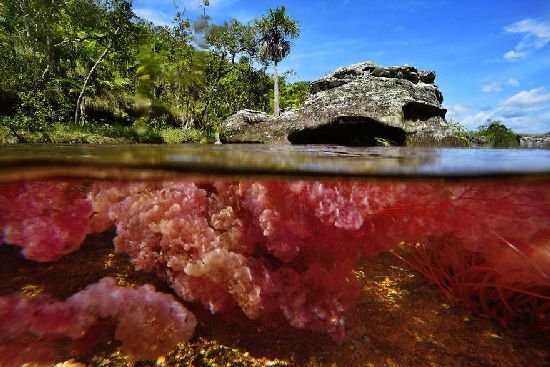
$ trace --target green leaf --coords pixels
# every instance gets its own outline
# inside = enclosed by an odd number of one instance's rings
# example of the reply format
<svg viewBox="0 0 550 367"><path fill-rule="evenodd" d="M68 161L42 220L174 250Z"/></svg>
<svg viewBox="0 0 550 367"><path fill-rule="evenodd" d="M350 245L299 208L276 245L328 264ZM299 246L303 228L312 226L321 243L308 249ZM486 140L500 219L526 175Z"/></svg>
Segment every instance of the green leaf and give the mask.
<svg viewBox="0 0 550 367"><path fill-rule="evenodd" d="M94 50L97 44L97 41L95 40L91 40L93 41L89 41L87 45L86 44L87 49L91 51Z"/></svg>
<svg viewBox="0 0 550 367"><path fill-rule="evenodd" d="M115 78L113 81L114 86L117 87L121 87L129 84L130 80L128 78L116 77Z"/></svg>

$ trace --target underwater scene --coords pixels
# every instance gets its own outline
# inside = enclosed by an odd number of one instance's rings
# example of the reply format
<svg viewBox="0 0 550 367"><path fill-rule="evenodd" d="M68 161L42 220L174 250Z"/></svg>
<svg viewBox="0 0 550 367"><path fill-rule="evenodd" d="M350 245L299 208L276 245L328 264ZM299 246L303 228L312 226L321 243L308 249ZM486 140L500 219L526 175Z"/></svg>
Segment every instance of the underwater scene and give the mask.
<svg viewBox="0 0 550 367"><path fill-rule="evenodd" d="M238 145L169 147L137 146L4 146L0 150L0 366L45 365L94 366L546 366L550 358L550 152L525 150L362 148L326 146L287 147Z"/></svg>

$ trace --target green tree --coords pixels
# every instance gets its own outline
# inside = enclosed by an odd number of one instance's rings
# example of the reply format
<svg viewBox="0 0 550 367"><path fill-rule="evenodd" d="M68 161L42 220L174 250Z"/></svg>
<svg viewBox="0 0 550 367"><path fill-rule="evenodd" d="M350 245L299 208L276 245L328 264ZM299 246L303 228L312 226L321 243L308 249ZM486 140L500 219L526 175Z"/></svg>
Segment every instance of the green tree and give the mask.
<svg viewBox="0 0 550 367"><path fill-rule="evenodd" d="M265 71L267 65L259 69L255 67L260 55L257 24L246 25L233 20L217 25L211 23L206 11L209 1L197 0L205 12L192 22L181 10L171 26L156 26L133 15L131 0L0 0L0 132L7 134L7 141L33 142L88 141L93 132L117 131L126 138L146 143L163 129L177 132L175 141L186 140L185 136L212 137L222 120L239 109L248 108L268 110L273 82ZM301 101L304 89L287 86L282 79L281 106L295 106ZM280 52L271 58L264 52L264 61L279 61L288 53L289 45L285 39L275 48ZM61 139L58 132L81 134ZM109 125L121 125L111 130L104 128Z"/></svg>
<svg viewBox="0 0 550 367"><path fill-rule="evenodd" d="M288 108L299 108L308 96L309 90L309 82L305 81L301 81L290 83L286 80L291 77L296 75L293 71L290 71L285 73L279 77L280 102L280 106L281 110Z"/></svg>
<svg viewBox="0 0 550 367"><path fill-rule="evenodd" d="M275 116L280 116L279 97L278 63L284 59L290 52L290 43L289 38L295 38L299 36L300 31L298 22L294 20L287 15L285 7L278 7L274 10L269 8L268 14L264 16L255 23L258 30L261 47L261 56L263 61L274 64L274 112Z"/></svg>
<svg viewBox="0 0 550 367"><path fill-rule="evenodd" d="M515 133L509 128L504 125L501 121L496 121L488 120L486 125L483 125L478 128L476 135L483 137L488 140L488 145L493 148L512 148L519 147L520 143L519 136Z"/></svg>
<svg viewBox="0 0 550 367"><path fill-rule="evenodd" d="M206 93L203 99L205 103L200 116L200 121L206 121L211 111L219 118L224 118L229 113L236 112L226 104L227 96L232 95L236 97L233 86L239 88L241 92L249 91L244 84L239 82L244 75L250 76L250 60L257 56L258 50L253 27L242 24L234 19L221 25L213 25L208 28L205 37L208 52L206 60Z"/></svg>
<svg viewBox="0 0 550 367"><path fill-rule="evenodd" d="M110 0L105 5L109 11L107 15L107 24L112 25L106 29L105 35L102 35L106 41L106 45L101 53L90 68L82 85L76 104L74 122L77 123L80 117L85 115L85 111L82 107L82 103L86 89L93 75L97 68L103 60L113 48L123 49L123 44L129 35L127 34L132 31L133 26L130 20L134 17L131 0Z"/></svg>
<svg viewBox="0 0 550 367"><path fill-rule="evenodd" d="M70 121L71 111L75 112L75 105L83 105L84 93L95 95L100 91L120 86L121 77L128 77L128 68L132 54L129 50L129 44L134 38L127 30L134 27L129 19L132 15L130 2L126 0L69 0L65 1L43 0L7 0L0 4L0 91L1 95L18 96L14 101L27 114L41 114L40 108L54 109L55 113L50 115L52 121ZM34 104L26 95L45 96ZM99 62L107 59L108 53L111 58L105 68L100 68Z"/></svg>
<svg viewBox="0 0 550 367"><path fill-rule="evenodd" d="M252 26L242 24L235 19L220 25L209 24L209 18L205 15L193 22L186 18L184 12L178 12L171 27L151 27L139 54L138 80L136 88L137 98L144 112L154 119L155 108L164 105L179 115L181 131L186 133L193 129L199 129L210 134L215 132L220 121L240 108L265 108L268 104L268 93L265 86L270 86L269 79L264 71L254 70L251 62L258 54L255 30Z"/></svg>

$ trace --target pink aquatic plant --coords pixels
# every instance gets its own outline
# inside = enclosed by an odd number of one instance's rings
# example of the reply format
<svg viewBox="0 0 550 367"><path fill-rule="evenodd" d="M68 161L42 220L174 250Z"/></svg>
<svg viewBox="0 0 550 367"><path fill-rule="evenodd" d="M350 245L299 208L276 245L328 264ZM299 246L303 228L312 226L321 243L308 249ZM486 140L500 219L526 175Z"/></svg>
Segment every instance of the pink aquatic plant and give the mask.
<svg viewBox="0 0 550 367"><path fill-rule="evenodd" d="M108 217L117 225L116 249L129 253L138 269L156 272L169 281L178 294L188 301L200 301L213 312L224 312L236 304L251 318L260 318L280 311L294 327L325 331L337 339L343 337L345 313L351 309L356 290L348 275L359 257L393 249L403 242L413 247L420 242L437 253L442 248L436 244L450 238L462 245L454 247L458 253L441 251L446 257L439 260L440 265L454 274L452 264L462 262L461 257L473 253L484 260L486 266L498 272L501 286L515 289L536 287L539 301L547 304L548 285L550 222L550 194L543 183L467 184L442 182L416 183L375 182L347 183L302 181L288 182L278 181L195 184L169 183L136 193L109 207ZM507 302L496 303L507 308Z"/></svg>
<svg viewBox="0 0 550 367"><path fill-rule="evenodd" d="M405 243L411 255L398 255L441 288L448 297L460 300L476 310L505 324L523 314L531 315L544 328L550 316L550 193L547 182L509 182L491 183L432 180L423 182L364 181L360 182L269 181L257 181L102 183L87 185L73 183L5 184L0 189L3 198L1 220L5 242L23 246L23 254L31 259L42 261L54 260L79 247L86 232L101 232L116 226L115 246L117 250L128 254L136 269L155 273L169 283L177 295L187 301L200 303L212 312L228 314L240 312L253 319L268 320L284 318L293 326L327 333L337 340L344 338L345 316L352 309L357 287L350 273L359 258L395 249ZM43 226L26 227L39 215ZM56 232L55 241L48 240L48 231Z"/></svg>
<svg viewBox="0 0 550 367"><path fill-rule="evenodd" d="M109 207L108 217L116 224L117 234L114 241L117 250L128 253L137 269L156 272L170 283L178 295L187 300L200 302L212 312L228 312L237 306L250 318L268 318L274 314L282 314L295 327L324 331L339 339L344 335L344 314L353 304L356 288L347 278L360 253L364 238L358 231L361 226L361 216L342 207L338 214L317 211L317 203L298 199L302 194L299 187L290 187L283 183L219 183L200 185L168 182L157 188L136 193ZM297 203L301 205L298 212L292 207Z"/></svg>
<svg viewBox="0 0 550 367"><path fill-rule="evenodd" d="M409 194L397 200L401 208L384 210L386 219L395 222L394 230L388 232L395 240L403 239L408 241L409 257L398 256L439 287L448 298L462 302L477 313L496 320L505 326L526 315L544 329L550 329L550 192L546 183L524 183L490 183L433 185L431 194L421 194L417 191L422 185L407 187ZM387 194L395 190L398 186L388 185Z"/></svg>
<svg viewBox="0 0 550 367"><path fill-rule="evenodd" d="M91 201L87 197L88 187L80 182L72 181L51 181L47 182L33 182L6 184L0 185L0 237L6 243L19 245L23 247L23 255L30 260L39 261L54 261L78 249L83 242L89 230L89 219L93 212Z"/></svg>
<svg viewBox="0 0 550 367"><path fill-rule="evenodd" d="M136 288L123 288L115 286L114 279L105 278L61 302L44 297L28 299L18 295L0 297L0 366L19 366L25 363L49 363L55 361L61 356L80 351L94 342L93 336L94 328L101 320L112 319L117 322L115 338L121 341L125 350L136 358L155 358L172 350L177 344L190 338L194 330L196 323L195 317L170 295L156 292L152 286L147 285Z"/></svg>

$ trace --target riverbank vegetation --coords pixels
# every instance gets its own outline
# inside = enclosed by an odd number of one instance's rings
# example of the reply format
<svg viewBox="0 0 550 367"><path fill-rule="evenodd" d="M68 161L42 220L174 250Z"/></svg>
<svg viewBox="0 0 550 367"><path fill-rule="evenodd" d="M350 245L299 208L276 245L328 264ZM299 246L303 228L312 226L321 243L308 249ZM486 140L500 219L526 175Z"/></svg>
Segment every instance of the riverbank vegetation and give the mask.
<svg viewBox="0 0 550 367"><path fill-rule="evenodd" d="M202 15L191 19L183 8L179 8L170 26L159 26L140 18L134 13L131 0L5 0L0 3L0 143L162 143L215 142L222 120L241 109L254 109L277 114L280 109L299 107L307 97L309 82L289 82L295 77L291 72L278 75L276 66L290 51L289 39L299 36L299 26L285 11L284 7L267 10L266 15L247 24L234 20L215 25L208 16L208 1L202 0ZM458 123L451 121L450 126L468 146L515 147L519 145L518 136L499 121L490 121L476 132L468 131ZM274 65L274 75L267 72L270 64Z"/></svg>
<svg viewBox="0 0 550 367"><path fill-rule="evenodd" d="M449 126L456 136L463 142L465 146L472 147L499 148L520 148L520 136L512 130L506 126L499 120L488 120L486 124L479 126L476 131L469 131L459 122L450 120Z"/></svg>
<svg viewBox="0 0 550 367"><path fill-rule="evenodd" d="M183 8L179 9L171 26L158 26L136 16L130 0L69 0L65 1L39 0L7 0L0 3L0 143L34 143L41 142L64 143L129 143L136 142L157 143L214 142L221 121L239 109L250 108L273 112L274 81L262 59L257 22L246 24L233 20L220 24L213 24L207 14L208 1L202 2L203 16L190 20ZM284 75L279 78L282 108L299 106L307 94L307 83L289 83Z"/></svg>

